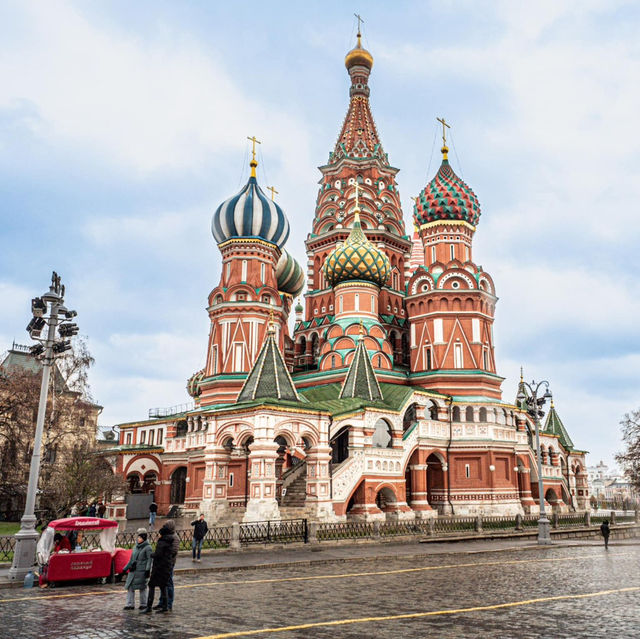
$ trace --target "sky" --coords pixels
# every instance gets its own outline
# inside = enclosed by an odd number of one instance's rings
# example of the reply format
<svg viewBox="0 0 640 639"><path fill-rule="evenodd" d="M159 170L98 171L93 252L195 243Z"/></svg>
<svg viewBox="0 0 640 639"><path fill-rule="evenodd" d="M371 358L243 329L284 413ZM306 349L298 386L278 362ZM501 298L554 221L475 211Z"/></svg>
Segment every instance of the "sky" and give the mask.
<svg viewBox="0 0 640 639"><path fill-rule="evenodd" d="M0 1L0 351L29 340L24 328L30 318L30 298L47 290L52 269L62 275L68 307L78 310L77 320L96 360L90 379L94 399L104 407L99 423L105 426L145 418L149 409L187 402L186 379L205 364L208 329L206 298L220 278L220 255L209 229L212 212L248 179L249 135L260 138L258 181L276 187L293 229L286 248L304 265L304 241L311 227L320 171L333 148L348 106L348 80L343 57L355 42L355 12L362 14L364 44L375 58L370 80L372 109L385 150L396 168L406 223L411 230L411 200L435 174L440 160L437 116L451 122L451 165L477 193L483 211L474 241L474 260L493 276L499 298L494 329L498 373L505 377L504 400L514 400L521 365L527 380L549 380L559 414L578 448L590 450L589 463L609 462L621 447L619 422L625 413L640 406L640 282L638 206L640 199L640 4L615 0L374 2L188 2L154 0L86 2Z"/></svg>

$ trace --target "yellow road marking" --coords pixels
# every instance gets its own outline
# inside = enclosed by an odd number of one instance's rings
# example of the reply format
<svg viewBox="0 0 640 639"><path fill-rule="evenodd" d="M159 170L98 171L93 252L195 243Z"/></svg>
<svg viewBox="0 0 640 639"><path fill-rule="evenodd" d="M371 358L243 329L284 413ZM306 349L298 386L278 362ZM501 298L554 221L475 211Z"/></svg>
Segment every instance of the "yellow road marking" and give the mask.
<svg viewBox="0 0 640 639"><path fill-rule="evenodd" d="M567 562L582 559L593 559L595 555L575 555L570 557L554 558L540 558L517 560L460 563L456 564L445 564L412 568L377 571L331 574L246 580L203 582L175 586L175 589L187 589L212 586L250 585L272 583L337 579L410 573L481 566L515 565L533 563ZM106 595L121 594L121 590L110 590L106 591L93 591L76 593L18 597L14 598L0 598L0 603L20 601L35 601L49 599L56 599L82 597L98 595ZM606 556L617 556L631 553L610 553Z"/></svg>
<svg viewBox="0 0 640 639"><path fill-rule="evenodd" d="M618 589L606 590L597 592L554 596L496 604L463 608L393 615L344 619L295 625L218 634L203 636L196 639L220 639L256 635L260 634L288 632L314 628L395 620L421 618L436 616L459 614L508 608L562 600L583 599L614 594L639 591L640 587L628 587Z"/></svg>

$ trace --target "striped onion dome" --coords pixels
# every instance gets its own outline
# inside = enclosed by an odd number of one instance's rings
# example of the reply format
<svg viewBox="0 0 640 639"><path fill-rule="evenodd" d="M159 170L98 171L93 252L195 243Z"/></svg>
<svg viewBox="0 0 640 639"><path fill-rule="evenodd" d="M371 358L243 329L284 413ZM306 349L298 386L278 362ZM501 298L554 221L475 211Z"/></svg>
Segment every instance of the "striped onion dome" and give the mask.
<svg viewBox="0 0 640 639"><path fill-rule="evenodd" d="M431 180L419 195L414 206L414 222L419 226L424 224L441 220L446 221L453 220L464 221L475 227L478 223L480 215L480 205L477 197L471 188L460 178L454 172L445 156L436 176Z"/></svg>
<svg viewBox="0 0 640 639"><path fill-rule="evenodd" d="M361 227L358 211L356 210L355 220L350 234L345 242L334 249L327 258L324 265L324 273L327 281L332 287L344 281L362 280L372 282L381 287L385 284L391 269L389 260L385 253L372 244L366 237Z"/></svg>
<svg viewBox="0 0 640 639"><path fill-rule="evenodd" d="M252 176L240 192L225 201L218 207L213 215L211 228L215 241L220 244L232 238L254 238L261 239L276 245L281 248L286 242L290 233L289 223L285 214L281 207L269 198L258 185L256 178Z"/></svg>
<svg viewBox="0 0 640 639"><path fill-rule="evenodd" d="M289 294L294 297L300 294L304 288L305 280L305 276L301 267L295 259L284 249L283 250L276 267L276 274L278 290Z"/></svg>

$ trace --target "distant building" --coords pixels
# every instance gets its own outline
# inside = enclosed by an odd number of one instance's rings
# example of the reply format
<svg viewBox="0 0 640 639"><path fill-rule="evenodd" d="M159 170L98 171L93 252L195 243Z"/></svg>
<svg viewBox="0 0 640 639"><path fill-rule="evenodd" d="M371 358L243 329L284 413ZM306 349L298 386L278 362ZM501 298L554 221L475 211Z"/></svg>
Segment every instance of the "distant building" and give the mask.
<svg viewBox="0 0 640 639"><path fill-rule="evenodd" d="M639 497L638 491L628 479L615 468L610 470L608 466L602 460L595 466L587 467L588 478L590 494L597 499L609 502L619 501L620 502L627 500L636 503Z"/></svg>
<svg viewBox="0 0 640 639"><path fill-rule="evenodd" d="M511 514L537 511L539 500L532 420L523 405L503 400L494 349L493 321L497 298L492 276L473 260L473 239L481 215L477 195L451 168L445 139L440 168L415 199L413 237L407 233L394 168L385 152L370 109L368 83L374 59L361 45L359 33L357 46L347 54L345 62L350 79L348 111L333 151L323 167L303 268L284 249L290 226L284 211L258 185L253 156L250 181L215 210L211 228L222 257L221 279L207 298L210 327L205 366L187 381L195 405L168 412L157 411L147 420L121 424L116 466L134 491L153 488L162 513L178 504L188 511L204 511L210 520L241 519L247 521L304 515L320 519L413 519L445 514ZM555 510L585 509L589 498L583 451L576 449L553 404L540 436L546 502ZM290 310L296 311L293 335L288 330ZM306 284L305 305L293 303Z"/></svg>
<svg viewBox="0 0 640 639"><path fill-rule="evenodd" d="M42 363L30 353L29 347L14 343L0 362L0 516L15 518L23 513L35 432L42 372ZM40 488L44 488L51 473L55 468L64 465L74 447L85 444L94 449L96 442L97 420L103 407L84 400L78 392L70 389L58 366L54 365L52 370L42 446Z"/></svg>

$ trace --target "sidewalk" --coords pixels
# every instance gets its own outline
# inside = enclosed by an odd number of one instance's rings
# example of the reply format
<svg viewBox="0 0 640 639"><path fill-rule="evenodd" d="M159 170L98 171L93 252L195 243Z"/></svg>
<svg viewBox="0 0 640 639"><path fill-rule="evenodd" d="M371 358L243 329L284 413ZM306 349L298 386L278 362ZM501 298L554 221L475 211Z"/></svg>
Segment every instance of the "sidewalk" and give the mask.
<svg viewBox="0 0 640 639"><path fill-rule="evenodd" d="M510 538L500 539L431 540L427 543L421 543L418 539L399 542L381 542L377 541L334 544L330 542L319 544L293 544L235 551L227 550L203 550L201 562L192 562L191 551L181 551L178 556L175 569L175 574L192 574L216 572L225 572L353 562L381 561L393 559L420 559L441 555L488 553L512 550L547 550L556 547L602 546L602 539L559 539L549 546L538 546L535 538ZM8 582L9 565L0 568L0 588L22 587L22 583ZM636 545L640 544L640 538L611 540L610 547Z"/></svg>

